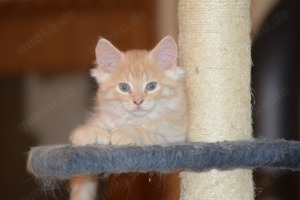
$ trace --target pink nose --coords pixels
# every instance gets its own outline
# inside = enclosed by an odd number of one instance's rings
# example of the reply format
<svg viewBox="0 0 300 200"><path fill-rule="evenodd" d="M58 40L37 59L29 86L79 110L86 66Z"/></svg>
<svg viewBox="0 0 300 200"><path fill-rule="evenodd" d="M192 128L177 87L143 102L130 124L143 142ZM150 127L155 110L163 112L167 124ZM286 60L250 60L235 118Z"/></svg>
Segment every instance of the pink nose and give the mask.
<svg viewBox="0 0 300 200"><path fill-rule="evenodd" d="M138 100L140 101L132 101L138 106L140 106L143 102L143 100Z"/></svg>

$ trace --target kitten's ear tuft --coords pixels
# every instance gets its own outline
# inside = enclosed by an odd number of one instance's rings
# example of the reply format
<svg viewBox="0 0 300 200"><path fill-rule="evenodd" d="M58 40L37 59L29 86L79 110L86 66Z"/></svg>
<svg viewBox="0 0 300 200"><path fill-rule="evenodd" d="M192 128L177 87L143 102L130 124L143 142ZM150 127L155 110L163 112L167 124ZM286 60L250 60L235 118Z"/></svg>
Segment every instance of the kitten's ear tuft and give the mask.
<svg viewBox="0 0 300 200"><path fill-rule="evenodd" d="M102 38L98 41L98 43L95 50L96 54L96 63L97 63L99 68L103 69L104 71L109 73L113 71L117 66L118 63L122 57L122 52L121 52L112 44L107 40Z"/></svg>
<svg viewBox="0 0 300 200"><path fill-rule="evenodd" d="M158 43L150 53L151 56L160 64L163 69L169 69L177 66L177 57L178 55L176 42L174 40L171 36L166 36Z"/></svg>

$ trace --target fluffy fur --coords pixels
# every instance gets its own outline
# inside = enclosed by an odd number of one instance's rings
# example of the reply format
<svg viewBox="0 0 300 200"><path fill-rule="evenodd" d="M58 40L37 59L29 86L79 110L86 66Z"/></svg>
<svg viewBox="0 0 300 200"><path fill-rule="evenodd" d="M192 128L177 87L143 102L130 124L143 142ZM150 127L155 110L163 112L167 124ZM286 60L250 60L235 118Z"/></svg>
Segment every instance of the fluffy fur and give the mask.
<svg viewBox="0 0 300 200"><path fill-rule="evenodd" d="M175 42L171 37L167 36L161 40L157 46L151 51L139 50L133 50L125 52L121 52L108 41L104 39L100 39L96 48L96 61L97 67L91 71L92 76L96 78L100 86L97 93L97 100L93 115L85 124L77 128L71 135L70 140L72 144L79 145L104 144L105 145L137 145L141 146L157 144L165 144L185 141L187 128L187 115L184 74L183 70L177 66L177 47ZM78 185L78 181L72 181L72 200L89 200L94 199L94 193L90 188L95 188L88 177L83 177L82 181ZM127 91L122 90L122 84L126 84ZM152 82L154 85L154 89L148 87ZM91 192L86 192L88 187Z"/></svg>

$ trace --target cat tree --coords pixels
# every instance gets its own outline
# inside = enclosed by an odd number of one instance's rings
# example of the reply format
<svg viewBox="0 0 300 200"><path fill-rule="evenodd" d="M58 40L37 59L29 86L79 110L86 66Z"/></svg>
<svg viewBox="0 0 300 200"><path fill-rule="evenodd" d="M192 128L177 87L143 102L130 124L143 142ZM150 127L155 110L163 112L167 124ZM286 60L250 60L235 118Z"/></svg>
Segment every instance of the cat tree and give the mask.
<svg viewBox="0 0 300 200"><path fill-rule="evenodd" d="M233 1L223 0L179 0L179 51L180 65L184 67L187 72L187 83L189 99L190 114L189 143L163 146L135 147L94 146L81 147L69 145L45 146L32 148L29 153L27 168L36 178L46 181L66 180L76 175L106 173L141 172L155 171L164 173L179 170L184 170L181 174L181 200L205 200L218 199L249 200L254 199L252 176L251 169L257 167L273 167L287 169L300 170L300 142L279 140L277 141L257 140L252 139L251 116L251 107L250 70L251 66L250 51L250 0Z"/></svg>

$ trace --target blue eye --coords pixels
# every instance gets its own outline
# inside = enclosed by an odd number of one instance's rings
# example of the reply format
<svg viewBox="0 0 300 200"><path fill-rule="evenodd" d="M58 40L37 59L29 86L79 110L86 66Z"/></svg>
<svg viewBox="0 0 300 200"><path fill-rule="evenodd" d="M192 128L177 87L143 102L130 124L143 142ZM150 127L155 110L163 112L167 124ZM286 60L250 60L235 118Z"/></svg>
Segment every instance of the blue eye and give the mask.
<svg viewBox="0 0 300 200"><path fill-rule="evenodd" d="M119 86L120 90L124 92L128 92L130 90L130 86L126 83L120 83Z"/></svg>
<svg viewBox="0 0 300 200"><path fill-rule="evenodd" d="M151 91L155 89L157 85L157 83L155 82L151 82L147 84L146 89L149 91Z"/></svg>

